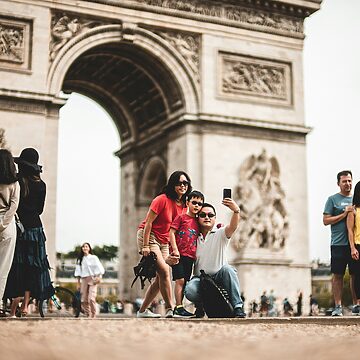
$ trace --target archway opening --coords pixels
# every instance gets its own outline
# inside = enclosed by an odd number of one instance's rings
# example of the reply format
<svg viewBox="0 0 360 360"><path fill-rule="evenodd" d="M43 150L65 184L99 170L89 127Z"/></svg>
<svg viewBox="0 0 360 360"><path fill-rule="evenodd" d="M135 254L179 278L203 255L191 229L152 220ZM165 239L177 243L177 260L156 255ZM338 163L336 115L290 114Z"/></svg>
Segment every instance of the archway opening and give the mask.
<svg viewBox="0 0 360 360"><path fill-rule="evenodd" d="M137 260L137 253L135 237L138 222L143 218L152 199L166 183L167 173L167 146L166 129L186 112L184 97L178 80L158 57L134 44L124 43L108 43L108 44L96 46L80 55L67 69L62 86L62 91L66 94L79 93L93 100L105 110L117 130L117 135L122 147L116 153L120 160L120 170L111 170L121 176L116 183L120 192L119 197L110 195L119 204L121 221L118 227L116 220L108 226L120 229L120 253L120 267L119 280L123 285L131 276L132 268ZM108 217L108 210L104 204L100 185L95 189L88 190L90 198L94 203L93 214L84 217L88 227L97 227L97 216ZM105 175L101 186L107 187L107 176L112 177L110 169L104 169L102 161L95 163L90 159L84 164L93 171L99 171ZM99 132L95 141L97 146L107 142L107 136ZM81 129L85 134L90 125L85 122ZM121 295L127 298L131 296L127 288ZM83 118L87 116L80 112L79 117ZM91 184L91 178L84 180ZM61 197L60 190L57 197ZM110 153L115 153L112 148Z"/></svg>
<svg viewBox="0 0 360 360"><path fill-rule="evenodd" d="M119 159L113 154L120 148L120 140L113 121L106 111L90 99L74 92L60 111L57 198L57 251L64 253L73 250L75 246L88 241L92 246L105 244L118 246L119 240L120 217L119 200L120 196L119 175Z"/></svg>

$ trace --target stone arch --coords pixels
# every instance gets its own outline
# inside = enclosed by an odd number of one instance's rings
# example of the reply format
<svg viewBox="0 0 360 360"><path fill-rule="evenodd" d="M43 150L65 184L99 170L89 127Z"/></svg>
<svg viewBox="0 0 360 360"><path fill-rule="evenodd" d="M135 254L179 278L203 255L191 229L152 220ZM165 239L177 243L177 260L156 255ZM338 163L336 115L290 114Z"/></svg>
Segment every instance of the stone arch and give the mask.
<svg viewBox="0 0 360 360"><path fill-rule="evenodd" d="M97 47L112 43L121 43L128 46L134 46L152 56L161 62L166 72L171 75L176 82L182 94L184 101L184 109L187 114L196 115L199 111L199 87L187 63L181 56L176 49L159 36L146 29L141 28L134 24L125 24L121 25L103 25L89 30L69 40L61 49L55 58L49 70L47 85L48 93L53 95L58 96L62 88L64 80L69 69L76 59L87 51Z"/></svg>
<svg viewBox="0 0 360 360"><path fill-rule="evenodd" d="M138 183L137 188L137 201L138 205L143 206L148 206L153 198L158 194L161 189L166 183L167 179L166 170L166 166L165 162L161 157L157 156L153 156L147 160L140 171Z"/></svg>

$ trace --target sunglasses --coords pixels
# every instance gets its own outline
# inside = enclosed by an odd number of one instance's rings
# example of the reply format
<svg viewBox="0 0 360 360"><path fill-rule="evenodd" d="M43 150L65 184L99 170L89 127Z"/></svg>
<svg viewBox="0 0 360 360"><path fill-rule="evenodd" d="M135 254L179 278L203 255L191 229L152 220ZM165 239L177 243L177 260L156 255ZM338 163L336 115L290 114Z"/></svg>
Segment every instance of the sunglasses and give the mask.
<svg viewBox="0 0 360 360"><path fill-rule="evenodd" d="M210 212L210 213L201 212L199 215L200 218L204 218L209 217L210 219L216 216L215 215L215 214Z"/></svg>
<svg viewBox="0 0 360 360"><path fill-rule="evenodd" d="M195 206L198 205L201 207L203 204L202 202L198 202L198 201L193 200L192 199L191 204Z"/></svg>
<svg viewBox="0 0 360 360"><path fill-rule="evenodd" d="M180 181L175 185L178 186L182 186L182 185L186 187L187 185L188 187L189 183L188 181Z"/></svg>

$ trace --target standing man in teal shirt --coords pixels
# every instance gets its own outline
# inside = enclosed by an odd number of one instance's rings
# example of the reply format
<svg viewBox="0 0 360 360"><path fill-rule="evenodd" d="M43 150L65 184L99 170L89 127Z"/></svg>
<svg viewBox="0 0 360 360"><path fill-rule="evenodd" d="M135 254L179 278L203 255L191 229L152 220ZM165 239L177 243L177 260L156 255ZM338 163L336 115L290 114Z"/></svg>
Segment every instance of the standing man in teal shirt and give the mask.
<svg viewBox="0 0 360 360"><path fill-rule="evenodd" d="M351 171L346 170L337 173L337 183L340 189L340 192L329 197L325 205L323 216L323 221L324 225L331 225L331 271L333 275L332 280L332 288L335 304L335 308L331 316L343 316L342 305L343 280L345 272L347 266L349 266L349 272L351 276L350 284L353 300L356 299L353 286L354 274L346 222L347 214L353 210L351 190L352 190L352 175Z"/></svg>

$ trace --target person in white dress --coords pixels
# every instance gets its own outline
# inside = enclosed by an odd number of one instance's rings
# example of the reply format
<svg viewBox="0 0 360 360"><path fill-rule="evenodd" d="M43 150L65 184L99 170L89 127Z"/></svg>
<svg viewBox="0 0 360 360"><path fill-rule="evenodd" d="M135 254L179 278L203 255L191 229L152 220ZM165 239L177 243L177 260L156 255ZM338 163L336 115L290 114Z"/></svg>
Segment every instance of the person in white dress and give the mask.
<svg viewBox="0 0 360 360"><path fill-rule="evenodd" d="M92 253L92 249L90 243L84 243L81 248L81 251L78 257L76 266L75 271L75 276L78 280L78 289L81 293L81 302L82 308L86 316L92 318L96 318L96 305L97 285L100 283L102 276L105 272L104 268L100 261L98 257Z"/></svg>
<svg viewBox="0 0 360 360"><path fill-rule="evenodd" d="M3 297L8 274L10 270L14 253L16 241L16 236L15 213L18 207L20 192L20 187L17 178L15 164L11 153L5 149L0 149L0 304ZM5 316L4 311L0 310L0 316Z"/></svg>

